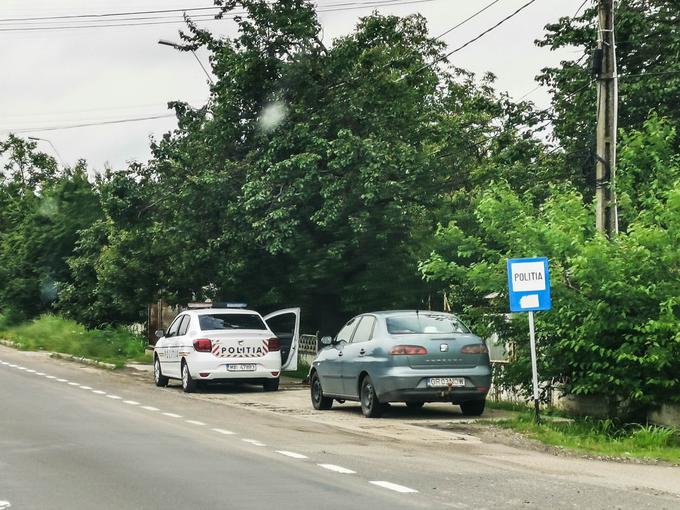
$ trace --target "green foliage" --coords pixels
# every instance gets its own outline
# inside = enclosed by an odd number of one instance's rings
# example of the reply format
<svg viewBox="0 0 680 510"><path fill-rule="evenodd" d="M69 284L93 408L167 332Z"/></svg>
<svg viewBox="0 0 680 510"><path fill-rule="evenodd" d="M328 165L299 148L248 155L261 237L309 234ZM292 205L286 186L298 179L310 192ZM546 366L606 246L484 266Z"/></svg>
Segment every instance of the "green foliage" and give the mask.
<svg viewBox="0 0 680 510"><path fill-rule="evenodd" d="M522 432L546 444L572 449L581 452L612 457L638 458L656 460L664 460L675 463L680 463L680 431L674 428L650 425L617 425L611 420L593 420L589 419L569 420L558 420L546 419L540 424L535 424L532 414L526 413L513 419L494 422L494 425Z"/></svg>
<svg viewBox="0 0 680 510"><path fill-rule="evenodd" d="M668 120L677 129L680 125L680 62L677 57L680 50L680 34L677 30L677 16L678 6L676 0L620 0L616 8L616 48L619 79L618 83L620 98L618 113L618 126L626 131L639 130L652 110ZM550 87L552 94L554 135L565 152L557 171L565 175L587 196L594 194L594 164L596 117L596 85L591 80L591 61L588 57L596 46L597 36L597 7L591 2L592 7L588 8L577 18L566 17L546 26L547 33L539 45L554 49L577 46L583 48L583 54L575 56L573 61L564 61L557 67L544 69L538 80ZM680 146L680 139L674 139L674 151Z"/></svg>
<svg viewBox="0 0 680 510"><path fill-rule="evenodd" d="M426 278L450 285L451 299L482 334L497 331L504 340L514 342L517 348L515 361L506 368L498 381L509 386L520 385L528 395L530 388L530 376L526 314L517 314L507 320L506 259L516 257L547 256L550 261L553 310L537 315L537 329L540 375L547 387L558 385L566 392L581 395L603 395L609 398L611 414L635 415L650 406L667 401L678 401L680 386L680 271L680 169L675 155L667 146L672 137L662 122L652 117L643 132L631 132L624 138L647 147L643 157L635 150L622 149L622 183L633 183L643 174L648 180L644 186L637 186L637 201L629 200L622 213L629 221L627 230L612 243L594 232L592 207L570 186L553 186L546 201L536 204L531 193L516 193L505 183L499 182L476 194L474 200L474 223L464 228L454 221L438 231L439 246L420 267Z"/></svg>
<svg viewBox="0 0 680 510"><path fill-rule="evenodd" d="M154 157L148 164L105 176L97 183L105 218L82 231L74 256L68 260L74 279L64 290L61 302L71 315L90 325L136 321L142 304L162 297L175 304L203 298L242 299L259 309L302 304L307 328L331 332L350 315L369 309L424 306L429 288L417 272L417 262L430 251L432 233L451 196L484 181L491 172L539 157L541 144L529 137L520 137L509 122L526 109L496 95L488 78L480 83L462 70L430 69L414 72L443 53L443 43L430 39L424 18L370 15L360 21L355 31L327 48L318 39L320 29L312 3L300 0L274 2L252 0L240 3L250 16L237 19L239 35L220 40L192 25L182 36L188 48L207 47L216 79L208 106L195 110L182 103L173 103L180 127L152 145ZM517 165L528 173L535 165ZM235 2L222 1L226 12Z"/></svg>
<svg viewBox="0 0 680 510"><path fill-rule="evenodd" d="M15 326L8 326L3 324L2 316L0 316L0 337L17 342L23 350L42 350L69 354L123 366L129 359L144 359L146 340L135 335L125 328L121 327L109 329L93 330L88 330L78 323L52 315L44 315L33 321Z"/></svg>

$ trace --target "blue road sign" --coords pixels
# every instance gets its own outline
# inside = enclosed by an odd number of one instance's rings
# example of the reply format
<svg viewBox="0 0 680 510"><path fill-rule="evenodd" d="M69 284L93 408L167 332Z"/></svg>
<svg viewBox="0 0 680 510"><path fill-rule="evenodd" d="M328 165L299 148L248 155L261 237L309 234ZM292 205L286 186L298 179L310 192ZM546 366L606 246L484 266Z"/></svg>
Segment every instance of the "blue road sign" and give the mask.
<svg viewBox="0 0 680 510"><path fill-rule="evenodd" d="M537 258L508 259L507 264L510 310L514 312L542 311L551 309L551 298L548 259L544 257Z"/></svg>

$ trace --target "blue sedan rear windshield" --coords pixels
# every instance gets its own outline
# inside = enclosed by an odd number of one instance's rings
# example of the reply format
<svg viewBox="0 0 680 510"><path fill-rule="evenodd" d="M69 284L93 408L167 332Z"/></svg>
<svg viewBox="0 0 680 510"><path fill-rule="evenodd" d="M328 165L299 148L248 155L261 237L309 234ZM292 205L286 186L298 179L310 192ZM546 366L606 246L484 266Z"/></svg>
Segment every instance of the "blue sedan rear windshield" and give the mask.
<svg viewBox="0 0 680 510"><path fill-rule="evenodd" d="M417 314L416 313L389 317L385 320L389 334L430 334L449 333L470 333L469 329L456 317L452 315L421 313Z"/></svg>
<svg viewBox="0 0 680 510"><path fill-rule="evenodd" d="M267 330L266 326L260 316L253 314L240 314L217 313L213 314L203 314L199 315L199 319L200 329L204 331L209 330L223 330L242 329Z"/></svg>

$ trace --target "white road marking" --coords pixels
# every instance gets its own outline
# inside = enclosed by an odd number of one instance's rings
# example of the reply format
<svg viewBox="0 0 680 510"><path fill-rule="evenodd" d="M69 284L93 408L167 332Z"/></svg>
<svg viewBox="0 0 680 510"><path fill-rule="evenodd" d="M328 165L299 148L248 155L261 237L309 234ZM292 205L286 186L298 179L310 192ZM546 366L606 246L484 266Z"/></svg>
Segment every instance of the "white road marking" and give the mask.
<svg viewBox="0 0 680 510"><path fill-rule="evenodd" d="M121 397L116 395L108 394L107 393L106 397L112 399L116 400L120 400L123 398Z"/></svg>
<svg viewBox="0 0 680 510"><path fill-rule="evenodd" d="M331 464L319 464L317 465L321 467L328 470L343 474L355 474L356 472L352 470L339 466Z"/></svg>
<svg viewBox="0 0 680 510"><path fill-rule="evenodd" d="M99 390L93 390L91 391L95 394L101 395L105 395L106 393L106 392Z"/></svg>
<svg viewBox="0 0 680 510"><path fill-rule="evenodd" d="M16 367L20 370L26 371L28 369L26 368L22 366L21 366Z"/></svg>
<svg viewBox="0 0 680 510"><path fill-rule="evenodd" d="M288 451L277 451L275 452L291 458L298 459L307 459L308 457L302 454L294 452Z"/></svg>
<svg viewBox="0 0 680 510"><path fill-rule="evenodd" d="M414 489L386 481L370 481L369 483L391 490L401 493L417 493L418 491Z"/></svg>
<svg viewBox="0 0 680 510"><path fill-rule="evenodd" d="M259 441L252 439L242 439L242 441L246 442L255 446L257 446L261 447L266 446L265 444Z"/></svg>
<svg viewBox="0 0 680 510"><path fill-rule="evenodd" d="M150 411L159 411L159 408L158 408L151 406L142 406L142 410L143 409Z"/></svg>
<svg viewBox="0 0 680 510"><path fill-rule="evenodd" d="M75 386L79 386L79 383L73 382L69 382L68 385Z"/></svg>
<svg viewBox="0 0 680 510"><path fill-rule="evenodd" d="M10 364L7 366L14 368L15 368L18 366L14 364Z"/></svg>
<svg viewBox="0 0 680 510"><path fill-rule="evenodd" d="M182 418L182 416L178 414L166 412L163 412L162 414L169 417L176 418Z"/></svg>
<svg viewBox="0 0 680 510"><path fill-rule="evenodd" d="M46 378L51 379L56 379L56 377L55 376L47 375Z"/></svg>
<svg viewBox="0 0 680 510"><path fill-rule="evenodd" d="M199 426L202 426L207 425L203 422L194 420L185 420L186 422L187 423Z"/></svg>
<svg viewBox="0 0 680 510"><path fill-rule="evenodd" d="M0 510L5 510L11 507L11 503L7 501L0 501Z"/></svg>
<svg viewBox="0 0 680 510"><path fill-rule="evenodd" d="M31 369L30 369L25 370L29 373L36 373L36 371Z"/></svg>
<svg viewBox="0 0 680 510"><path fill-rule="evenodd" d="M57 382L70 382L66 379L59 378L55 380L57 380Z"/></svg>
<svg viewBox="0 0 680 510"><path fill-rule="evenodd" d="M125 400L123 401L125 404L134 405L140 405L140 403L135 401L129 400Z"/></svg>
<svg viewBox="0 0 680 510"><path fill-rule="evenodd" d="M36 375L40 376L44 376L47 374L40 372L36 372Z"/></svg>
<svg viewBox="0 0 680 510"><path fill-rule="evenodd" d="M85 390L92 390L92 388L88 386L82 385L78 387Z"/></svg>
<svg viewBox="0 0 680 510"><path fill-rule="evenodd" d="M232 435L236 434L234 432L223 429L217 428L213 428L212 430L221 434L226 435Z"/></svg>

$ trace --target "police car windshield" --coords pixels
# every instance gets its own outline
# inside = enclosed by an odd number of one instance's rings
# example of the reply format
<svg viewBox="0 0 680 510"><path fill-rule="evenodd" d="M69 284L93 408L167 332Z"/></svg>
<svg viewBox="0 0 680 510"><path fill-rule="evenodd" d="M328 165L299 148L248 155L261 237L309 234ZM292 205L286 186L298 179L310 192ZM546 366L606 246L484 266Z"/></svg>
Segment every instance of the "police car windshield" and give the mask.
<svg viewBox="0 0 680 510"><path fill-rule="evenodd" d="M214 314L203 314L199 315L199 321L200 329L204 331L209 330L229 330L238 329L261 330L266 330L267 328L260 316L253 314L242 314L216 313Z"/></svg>
<svg viewBox="0 0 680 510"><path fill-rule="evenodd" d="M456 317L452 315L420 313L413 313L386 318L387 329L390 334L426 334L430 333L434 334L445 333L470 333L469 329Z"/></svg>

